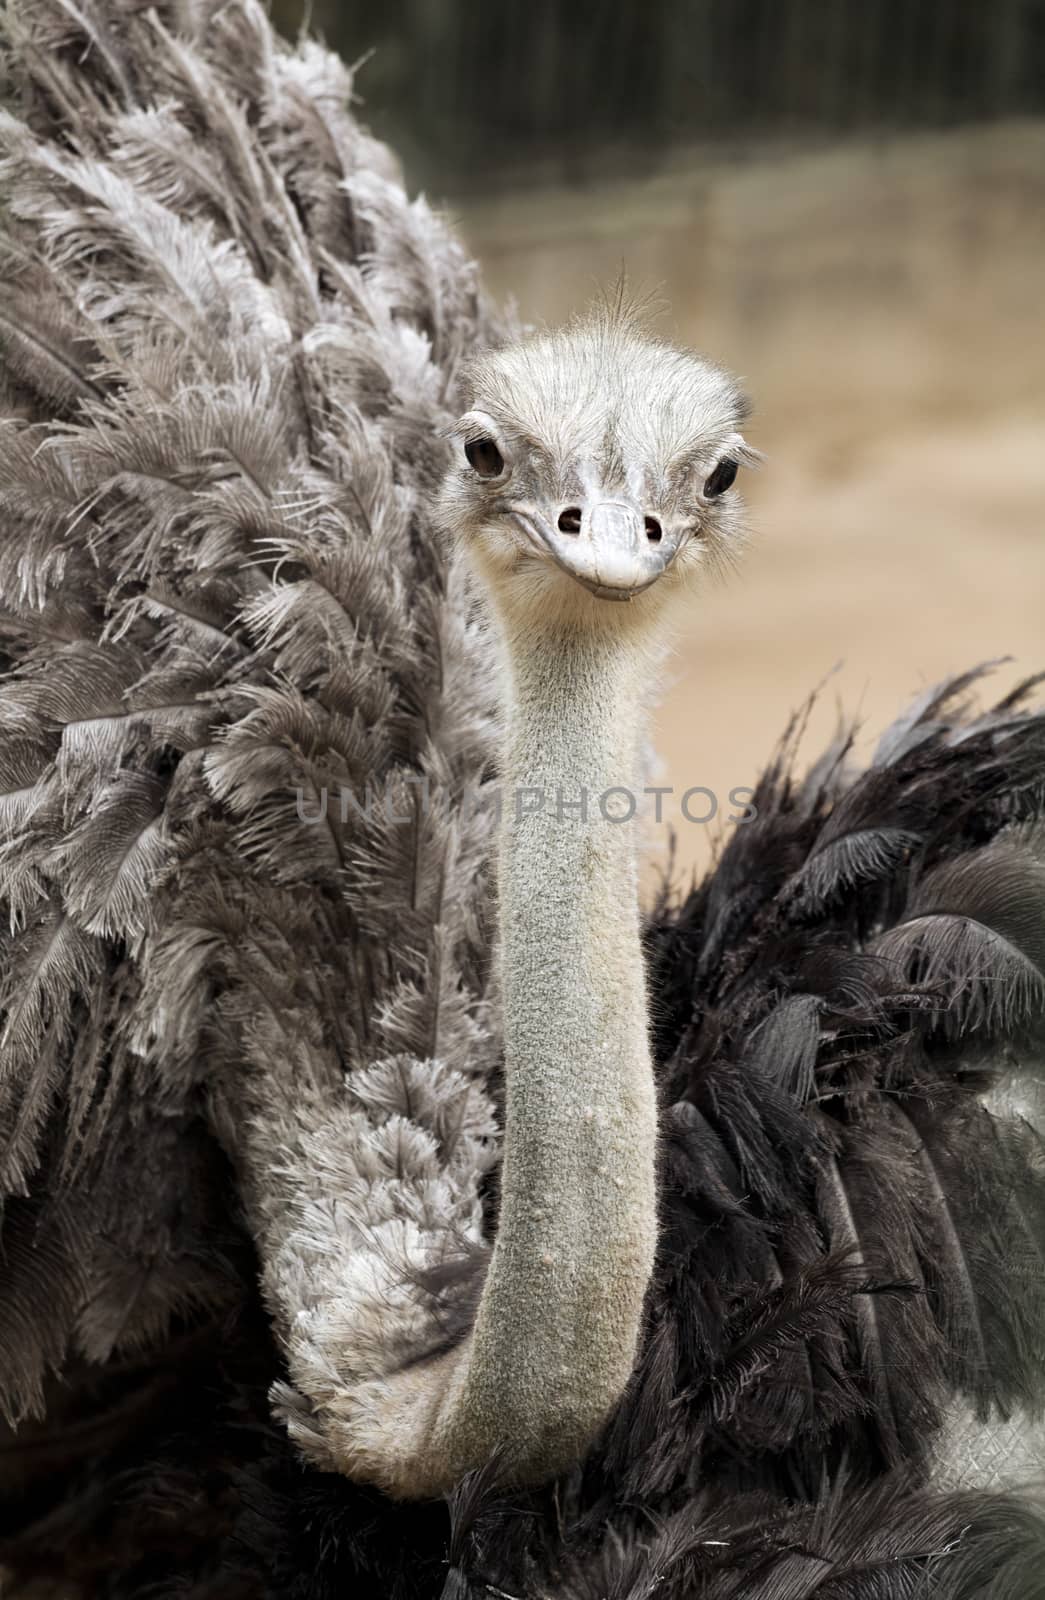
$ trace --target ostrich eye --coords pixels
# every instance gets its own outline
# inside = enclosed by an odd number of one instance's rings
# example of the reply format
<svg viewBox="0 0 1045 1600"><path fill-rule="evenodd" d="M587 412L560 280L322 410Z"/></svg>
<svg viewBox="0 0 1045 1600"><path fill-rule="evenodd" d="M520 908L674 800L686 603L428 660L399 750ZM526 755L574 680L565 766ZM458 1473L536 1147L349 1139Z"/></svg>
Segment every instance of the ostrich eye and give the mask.
<svg viewBox="0 0 1045 1600"><path fill-rule="evenodd" d="M466 459L478 476L485 479L492 479L500 476L504 468L503 456L492 438L485 436L469 441L464 447Z"/></svg>
<svg viewBox="0 0 1045 1600"><path fill-rule="evenodd" d="M735 481L738 469L738 462L729 458L725 458L719 462L704 484L704 495L710 499L719 496L731 487Z"/></svg>

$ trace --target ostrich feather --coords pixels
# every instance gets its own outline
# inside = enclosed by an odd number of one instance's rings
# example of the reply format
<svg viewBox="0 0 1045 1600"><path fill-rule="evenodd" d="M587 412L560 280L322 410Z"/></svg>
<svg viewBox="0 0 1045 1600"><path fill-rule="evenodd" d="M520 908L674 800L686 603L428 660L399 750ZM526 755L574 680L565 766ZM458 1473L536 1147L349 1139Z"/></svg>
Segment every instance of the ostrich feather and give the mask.
<svg viewBox="0 0 1045 1600"><path fill-rule="evenodd" d="M966 692L980 681L984 673L1001 664L999 659L952 675L940 683L929 687L913 700L907 710L893 722L879 740L873 763L874 767L887 766L896 760L909 756L922 742L934 740L956 720L960 721L968 703Z"/></svg>
<svg viewBox="0 0 1045 1600"><path fill-rule="evenodd" d="M1004 1417L1019 1405L1039 1414L1045 1397L1037 1354L1045 1321L1045 1220L1037 1175L1040 1163L1038 1136L1027 1127L999 1125L981 1106L970 1106L946 1119L931 1115L925 1104L913 1103L908 1112L918 1158L931 1186L934 1203L929 1214L930 1234L924 1256L928 1288L933 1300L960 1386L972 1397L980 1414L986 1416L994 1403ZM964 1137L963 1120L978 1124L979 1139ZM963 1157L959 1175L956 1151Z"/></svg>
<svg viewBox="0 0 1045 1600"><path fill-rule="evenodd" d="M3 1356L4 1381L0 1389L0 1414L10 1426L44 1409L44 1379L49 1369L59 1369L65 1354L67 1332L87 1292L87 1265L75 1250L76 1224L68 1208L27 1197L6 1201L4 1223L4 1292L0 1305L0 1350Z"/></svg>
<svg viewBox="0 0 1045 1600"><path fill-rule="evenodd" d="M920 842L920 836L907 828L879 826L847 832L833 838L823 838L791 886L797 901L810 915L821 911L828 902L866 884L889 877L910 855Z"/></svg>
<svg viewBox="0 0 1045 1600"><path fill-rule="evenodd" d="M920 1218L911 1216L909 1203L895 1199L897 1189L882 1181L885 1171L907 1196L913 1187L895 1152L879 1148L886 1143L884 1130L849 1130L837 1155L823 1164L818 1201L833 1248L847 1250L864 1271L866 1286L895 1284L900 1292L862 1293L855 1302L852 1331L860 1351L860 1367L884 1460L892 1468L917 1455L922 1440L929 1436L939 1420L934 1397L943 1391L945 1347L932 1319L909 1297L924 1294L917 1229ZM905 1364L916 1347L920 1370L914 1379Z"/></svg>
<svg viewBox="0 0 1045 1600"><path fill-rule="evenodd" d="M59 309L45 300L51 315L45 322L39 311L39 285L34 293L27 282L10 290L10 299L0 311L0 349L9 380L32 392L38 402L53 407L57 415L70 413L84 400L103 397L104 389L89 374L98 353L84 348L73 323L61 317Z"/></svg>
<svg viewBox="0 0 1045 1600"><path fill-rule="evenodd" d="M5 1193L28 1194L28 1180L37 1167L40 1145L68 1074L75 1084L77 1067L68 1060L80 1014L97 997L97 983L104 969L104 951L98 940L76 924L57 901L51 901L34 918L0 970L3 1026L0 1037L0 1171Z"/></svg>
<svg viewBox="0 0 1045 1600"><path fill-rule="evenodd" d="M130 773L117 780L100 795L91 813L69 833L47 864L61 888L64 902L86 932L133 944L146 928L148 891L170 857L170 846L162 828L164 785L140 774Z"/></svg>
<svg viewBox="0 0 1045 1600"><path fill-rule="evenodd" d="M941 1023L948 1033L995 1032L1011 1036L1023 1028L1038 1028L1045 1013L1045 864L1041 857L1041 836L1038 830L1003 831L992 843L928 874L913 895L905 919L881 934L873 947L883 958L901 965L907 976L931 987L938 985L952 997Z"/></svg>

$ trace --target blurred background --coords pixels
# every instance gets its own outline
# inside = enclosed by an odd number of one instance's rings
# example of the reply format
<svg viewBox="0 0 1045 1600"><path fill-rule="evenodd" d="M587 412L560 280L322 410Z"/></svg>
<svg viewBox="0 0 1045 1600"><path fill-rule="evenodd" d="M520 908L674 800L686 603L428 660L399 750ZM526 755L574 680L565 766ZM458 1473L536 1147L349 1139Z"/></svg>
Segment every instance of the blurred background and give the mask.
<svg viewBox="0 0 1045 1600"><path fill-rule="evenodd" d="M995 674L999 692L1045 658L1045 0L502 0L486 6L429 0L312 0L307 25L356 63L360 118L398 150L409 183L449 212L483 266L487 288L531 322L556 322L621 270L669 305L657 327L740 371L757 405L748 437L767 454L765 469L745 479L753 538L741 573L696 599L673 663L657 729L665 783L720 792L752 782L792 710L826 677L805 745L809 757L833 730L840 706L862 717L864 750L912 692L977 659L1013 655ZM686 865L705 862L718 828L680 823L679 854ZM304 15L301 4L276 3L278 22L293 37Z"/></svg>

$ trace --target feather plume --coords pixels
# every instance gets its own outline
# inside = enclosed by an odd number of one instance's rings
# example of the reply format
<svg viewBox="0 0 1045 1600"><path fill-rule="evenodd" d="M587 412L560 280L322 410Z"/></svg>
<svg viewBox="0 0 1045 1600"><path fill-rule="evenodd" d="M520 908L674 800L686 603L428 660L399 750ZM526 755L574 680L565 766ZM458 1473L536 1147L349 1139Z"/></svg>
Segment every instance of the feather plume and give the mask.
<svg viewBox="0 0 1045 1600"><path fill-rule="evenodd" d="M941 1025L951 1036L980 1031L1014 1036L1024 1029L1039 1027L1045 1014L1045 862L1042 858L1040 831L1023 828L1003 832L992 843L926 875L912 896L906 918L880 936L873 947L877 954L902 966L907 977L941 991L947 1001Z"/></svg>

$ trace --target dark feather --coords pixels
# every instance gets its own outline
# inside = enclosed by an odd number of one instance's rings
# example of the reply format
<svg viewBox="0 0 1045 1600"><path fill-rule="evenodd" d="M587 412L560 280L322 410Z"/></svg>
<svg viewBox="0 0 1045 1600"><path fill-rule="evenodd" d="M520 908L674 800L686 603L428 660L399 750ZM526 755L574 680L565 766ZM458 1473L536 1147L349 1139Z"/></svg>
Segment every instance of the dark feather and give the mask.
<svg viewBox="0 0 1045 1600"><path fill-rule="evenodd" d="M899 965L906 979L941 993L941 1026L952 1037L978 1032L1011 1036L1040 1027L1045 1016L1045 871L1038 834L1007 830L992 844L932 870L917 887L905 918L879 936L873 947L878 955Z"/></svg>

